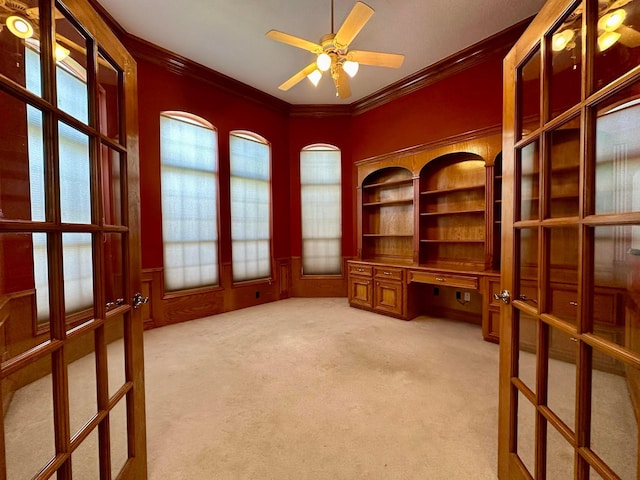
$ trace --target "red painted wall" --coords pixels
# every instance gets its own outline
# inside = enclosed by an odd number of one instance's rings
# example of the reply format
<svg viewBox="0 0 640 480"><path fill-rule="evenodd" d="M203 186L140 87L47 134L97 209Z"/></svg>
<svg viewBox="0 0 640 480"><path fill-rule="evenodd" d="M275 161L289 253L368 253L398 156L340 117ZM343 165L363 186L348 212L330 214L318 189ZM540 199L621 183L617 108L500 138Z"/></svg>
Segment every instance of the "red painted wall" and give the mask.
<svg viewBox="0 0 640 480"><path fill-rule="evenodd" d="M271 143L272 161L273 219L273 241L275 258L289 257L289 159L288 116L214 87L204 82L192 78L171 73L156 65L143 60L138 61L140 154L141 188L142 250L142 268L157 268L163 266L161 216L159 116L162 111L175 110L188 112L199 116L212 123L217 130L219 147L220 203L219 207L221 262L231 262L231 252L229 186L229 133L234 130L248 130L259 134Z"/></svg>
<svg viewBox="0 0 640 480"><path fill-rule="evenodd" d="M357 116L353 118L353 131L352 154L355 161L447 138L458 134L502 124L502 55L494 55L484 62L417 91Z"/></svg>
<svg viewBox="0 0 640 480"><path fill-rule="evenodd" d="M292 201L290 207L291 216L289 230L291 250L291 256L298 257L302 255L301 226L300 180L300 167L299 162L301 149L306 146L317 143L326 143L336 146L341 150L342 166L342 229L343 235L342 256L354 256L356 252L354 218L355 193L354 174L351 151L352 131L351 126L353 117L344 115L317 118L311 117L295 117L291 118L289 131L290 145L289 153L291 161L290 170L290 188Z"/></svg>
<svg viewBox="0 0 640 480"><path fill-rule="evenodd" d="M299 183L299 153L304 146L315 143L329 143L341 149L343 162L343 257L356 255L355 222L355 161L446 138L455 135L500 124L502 112L502 55L494 55L485 62L442 80L413 93L356 116L290 116L190 77L175 74L145 60L138 60L140 137L143 268L157 268L163 266L161 220L159 144L159 115L164 110L181 110L201 116L217 127L219 142L220 202L220 241L222 262L231 262L228 138L229 132L236 129L254 131L269 140L272 146L273 234L275 259L301 256L300 188Z"/></svg>

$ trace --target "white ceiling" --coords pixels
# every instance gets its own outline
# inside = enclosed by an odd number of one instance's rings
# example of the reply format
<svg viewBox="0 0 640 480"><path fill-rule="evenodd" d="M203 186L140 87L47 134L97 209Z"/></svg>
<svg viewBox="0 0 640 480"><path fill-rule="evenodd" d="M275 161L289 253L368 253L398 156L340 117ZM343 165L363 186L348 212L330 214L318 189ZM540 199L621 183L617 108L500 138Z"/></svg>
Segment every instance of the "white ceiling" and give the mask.
<svg viewBox="0 0 640 480"><path fill-rule="evenodd" d="M352 96L344 100L337 99L331 77L326 72L316 88L306 78L287 92L277 90L280 84L314 60L313 53L265 38L265 33L272 28L318 43L323 35L331 32L331 0L97 0L127 32L178 54L292 104L350 104L537 13L545 0L364 0L376 12L350 45L350 49L400 53L406 56L400 69L363 66L351 83ZM334 0L334 32L338 29L355 3L355 0Z"/></svg>

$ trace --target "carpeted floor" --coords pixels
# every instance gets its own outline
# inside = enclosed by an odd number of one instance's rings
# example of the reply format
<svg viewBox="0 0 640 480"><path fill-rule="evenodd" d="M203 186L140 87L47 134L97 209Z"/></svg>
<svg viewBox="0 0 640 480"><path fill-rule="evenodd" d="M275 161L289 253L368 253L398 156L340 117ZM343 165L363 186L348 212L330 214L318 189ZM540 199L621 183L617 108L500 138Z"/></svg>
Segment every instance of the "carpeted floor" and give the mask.
<svg viewBox="0 0 640 480"><path fill-rule="evenodd" d="M479 326L422 317L409 323L348 307L346 299L292 299L147 332L145 338L149 472L150 479L409 479L496 478L498 346L482 340Z"/></svg>
<svg viewBox="0 0 640 480"><path fill-rule="evenodd" d="M346 298L306 299L296 298L236 311L145 332L145 355L148 461L150 480L279 480L400 479L404 480L495 479L497 458L498 345L483 341L479 325L425 317L406 322L349 307ZM45 377L17 391L4 421L9 479L31 478L53 453L51 378ZM594 371L594 437L598 454L618 469L623 478L635 478L635 446L633 413L623 377ZM95 355L87 355L68 366L73 432L95 413ZM554 361L550 399L568 424L575 400L575 365ZM97 432L93 432L72 458L74 479L98 479ZM572 478L573 449L556 434L550 433L549 478ZM119 406L112 412L111 431L114 439L112 453L114 478L126 458L125 410ZM533 407L519 413L521 428L518 451L527 465L533 467ZM111 392L123 383L122 340L109 345ZM523 361L523 377L529 363Z"/></svg>

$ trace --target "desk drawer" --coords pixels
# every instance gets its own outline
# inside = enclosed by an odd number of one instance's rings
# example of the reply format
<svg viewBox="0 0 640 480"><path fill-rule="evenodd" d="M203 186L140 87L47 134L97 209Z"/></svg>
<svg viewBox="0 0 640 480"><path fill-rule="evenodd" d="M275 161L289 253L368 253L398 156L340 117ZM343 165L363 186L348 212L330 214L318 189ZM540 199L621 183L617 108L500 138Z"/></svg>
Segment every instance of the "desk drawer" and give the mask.
<svg viewBox="0 0 640 480"><path fill-rule="evenodd" d="M478 277L472 276L455 275L444 273L436 273L410 270L409 273L408 282L415 282L442 285L477 290L478 288Z"/></svg>
<svg viewBox="0 0 640 480"><path fill-rule="evenodd" d="M399 268L387 267L383 267L376 266L374 269L374 276L378 278L392 279L397 280L402 280L403 269Z"/></svg>
<svg viewBox="0 0 640 480"><path fill-rule="evenodd" d="M366 276L370 277L372 276L373 268L371 265L361 264L349 264L349 274L362 276Z"/></svg>

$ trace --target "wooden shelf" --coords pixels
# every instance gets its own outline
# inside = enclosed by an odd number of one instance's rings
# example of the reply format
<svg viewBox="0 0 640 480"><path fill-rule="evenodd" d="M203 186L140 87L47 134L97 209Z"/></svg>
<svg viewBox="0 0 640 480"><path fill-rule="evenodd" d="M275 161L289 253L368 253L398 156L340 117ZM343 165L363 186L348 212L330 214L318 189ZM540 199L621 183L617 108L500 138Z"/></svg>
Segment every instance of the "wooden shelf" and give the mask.
<svg viewBox="0 0 640 480"><path fill-rule="evenodd" d="M365 233L364 232L363 237L378 238L413 238L413 234L385 234L369 233Z"/></svg>
<svg viewBox="0 0 640 480"><path fill-rule="evenodd" d="M398 205L411 204L413 203L413 199L399 199L397 200L390 200L373 202L363 203L363 207L373 207L393 205Z"/></svg>
<svg viewBox="0 0 640 480"><path fill-rule="evenodd" d="M420 216L442 216L449 215L472 214L485 214L485 209L466 209L468 210L463 210L443 212L428 212L420 213Z"/></svg>
<svg viewBox="0 0 640 480"><path fill-rule="evenodd" d="M553 200L563 199L564 200L569 200L573 199L577 200L579 199L579 195L575 194L573 195L565 194L563 195L552 195L549 197ZM539 201L539 197L534 197L528 198L522 198L521 200L522 202L527 201L535 202Z"/></svg>
<svg viewBox="0 0 640 480"><path fill-rule="evenodd" d="M363 185L363 189L381 188L388 187L395 187L405 185L413 185L413 181L412 177L407 179L396 180L385 182L375 183L371 184Z"/></svg>
<svg viewBox="0 0 640 480"><path fill-rule="evenodd" d="M561 166L553 168L552 166L551 170L551 174L569 172L579 172L579 165L569 165L567 166Z"/></svg>
<svg viewBox="0 0 640 480"><path fill-rule="evenodd" d="M420 242L423 243L453 243L476 244L482 244L486 241L483 240L471 239L442 239L438 240L432 239L421 239Z"/></svg>
<svg viewBox="0 0 640 480"><path fill-rule="evenodd" d="M456 187L452 188L424 191L420 192L421 195L429 196L430 195L438 195L451 193L468 191L479 190L484 190L485 186L483 185L474 185L472 186Z"/></svg>

